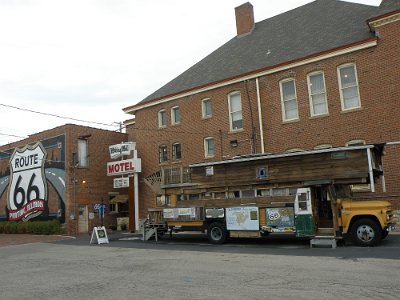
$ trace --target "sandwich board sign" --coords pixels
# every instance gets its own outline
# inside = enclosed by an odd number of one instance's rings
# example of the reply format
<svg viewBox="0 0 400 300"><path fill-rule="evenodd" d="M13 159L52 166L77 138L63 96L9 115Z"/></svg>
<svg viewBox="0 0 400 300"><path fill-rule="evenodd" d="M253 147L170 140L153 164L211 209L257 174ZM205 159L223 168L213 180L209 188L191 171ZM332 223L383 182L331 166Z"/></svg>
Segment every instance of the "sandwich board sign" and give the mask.
<svg viewBox="0 0 400 300"><path fill-rule="evenodd" d="M108 244L109 242L106 230L104 226L97 226L99 227L94 227L93 230L90 242L90 244L95 243L97 240L97 244L102 244L106 243Z"/></svg>

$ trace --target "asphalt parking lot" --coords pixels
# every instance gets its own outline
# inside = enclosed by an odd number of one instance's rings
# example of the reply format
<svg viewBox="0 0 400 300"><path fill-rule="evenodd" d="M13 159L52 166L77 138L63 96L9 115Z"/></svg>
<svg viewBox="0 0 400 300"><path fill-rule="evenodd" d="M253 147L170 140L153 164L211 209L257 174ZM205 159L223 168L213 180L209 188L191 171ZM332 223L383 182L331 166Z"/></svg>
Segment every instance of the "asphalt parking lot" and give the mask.
<svg viewBox="0 0 400 300"><path fill-rule="evenodd" d="M378 247L363 248L347 245L336 248L310 248L308 241L282 239L268 240L232 240L223 245L210 245L203 235L178 234L172 240L166 237L157 242L153 241L144 242L134 235L127 233L118 235L110 234L110 244L90 244L90 236L84 235L75 238L15 245L0 246L0 287L2 299L217 299L338 299L397 299L400 292L400 234L391 235Z"/></svg>

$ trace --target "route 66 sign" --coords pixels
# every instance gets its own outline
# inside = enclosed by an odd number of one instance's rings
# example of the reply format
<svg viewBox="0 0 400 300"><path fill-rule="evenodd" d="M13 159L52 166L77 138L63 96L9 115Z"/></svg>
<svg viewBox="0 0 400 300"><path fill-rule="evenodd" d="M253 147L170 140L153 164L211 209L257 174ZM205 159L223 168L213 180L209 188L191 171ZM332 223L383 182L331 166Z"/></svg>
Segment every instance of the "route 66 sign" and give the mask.
<svg viewBox="0 0 400 300"><path fill-rule="evenodd" d="M8 219L11 221L15 221L19 220L26 221L40 215L46 210L47 204L47 184L44 172L44 164L47 154L44 148L40 142L33 145L28 145L21 149L17 148L14 152L10 160L10 165L11 181L9 187L7 203L8 211Z"/></svg>

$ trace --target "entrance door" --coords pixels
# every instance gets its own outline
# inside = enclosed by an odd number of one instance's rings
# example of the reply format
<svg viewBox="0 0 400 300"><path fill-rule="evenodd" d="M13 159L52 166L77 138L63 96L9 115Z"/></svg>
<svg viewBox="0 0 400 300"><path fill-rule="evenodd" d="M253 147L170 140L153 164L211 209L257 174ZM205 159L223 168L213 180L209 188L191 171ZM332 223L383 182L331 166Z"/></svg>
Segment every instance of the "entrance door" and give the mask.
<svg viewBox="0 0 400 300"><path fill-rule="evenodd" d="M313 236L315 227L314 226L314 218L312 213L311 198L311 192L309 188L302 188L297 190L295 202L295 215L296 237L302 237Z"/></svg>
<svg viewBox="0 0 400 300"><path fill-rule="evenodd" d="M333 218L331 200L329 196L328 189L326 186L319 186L315 188L314 192L316 211L318 218L317 227L320 229L329 229L333 228Z"/></svg>
<svg viewBox="0 0 400 300"><path fill-rule="evenodd" d="M79 223L78 227L79 229L79 233L87 233L88 231L88 206L86 205L79 205Z"/></svg>

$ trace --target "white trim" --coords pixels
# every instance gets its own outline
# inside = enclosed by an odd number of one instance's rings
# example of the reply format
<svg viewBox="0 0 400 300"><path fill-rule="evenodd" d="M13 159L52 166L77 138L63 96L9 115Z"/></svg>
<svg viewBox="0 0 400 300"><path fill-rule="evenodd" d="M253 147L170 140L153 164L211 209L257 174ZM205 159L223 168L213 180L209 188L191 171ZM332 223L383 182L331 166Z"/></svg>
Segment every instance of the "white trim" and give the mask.
<svg viewBox="0 0 400 300"><path fill-rule="evenodd" d="M164 109L162 109L158 111L158 128L166 128L167 124L167 117L166 110ZM163 124L162 123L161 113L165 112L163 113L165 113L165 125Z"/></svg>
<svg viewBox="0 0 400 300"><path fill-rule="evenodd" d="M364 145L366 144L365 140L359 139L354 139L356 140L351 140L346 143L345 145L347 146L360 145Z"/></svg>
<svg viewBox="0 0 400 300"><path fill-rule="evenodd" d="M337 67L337 72L339 88L341 104L341 107L342 111L349 111L361 108L361 99L359 89L359 85L357 71L356 64L354 63L345 63L347 64L343 64ZM354 70L355 77L355 81L358 95L358 106L349 108L345 108L345 104L343 94L342 82L341 77L340 70L347 67L351 67L349 66L353 66Z"/></svg>
<svg viewBox="0 0 400 300"><path fill-rule="evenodd" d="M279 82L280 89L281 103L282 118L283 122L298 120L299 118L299 112L297 96L296 82L295 78L287 78L280 81ZM294 99L290 99L287 101L291 101L295 100L296 104L296 106L297 116L293 118L287 118L286 114L285 105L285 101L283 93L283 84L291 81L293 82L294 90Z"/></svg>
<svg viewBox="0 0 400 300"><path fill-rule="evenodd" d="M368 166L368 170L370 182L371 192L375 192L375 188L373 172L372 161L371 149L369 147L367 150Z"/></svg>
<svg viewBox="0 0 400 300"><path fill-rule="evenodd" d="M260 135L261 153L265 153L264 140L264 135L262 119L262 115L261 100L260 93L259 80L260 79L256 78L256 87L257 97L258 113L259 123Z"/></svg>
<svg viewBox="0 0 400 300"><path fill-rule="evenodd" d="M212 105L211 98L205 98L201 100L202 117L204 119L206 119L211 118L213 113L212 112ZM205 112L205 107L204 103L209 101L211 109L211 113L210 115L206 115Z"/></svg>
<svg viewBox="0 0 400 300"><path fill-rule="evenodd" d="M172 146L172 160L175 161L180 161L181 159L182 154L182 150L181 143L177 142L178 143L173 143ZM176 147L174 146L179 145L180 145L180 157L178 158L176 158Z"/></svg>
<svg viewBox="0 0 400 300"><path fill-rule="evenodd" d="M377 40L373 40L357 45L342 49L337 50L326 54L322 54L314 57L304 59L296 62L266 70L254 73L219 83L210 85L200 88L195 89L184 93L180 93L160 100L147 102L140 106L124 110L125 113L130 113L134 114L136 111L163 103L207 91L226 86L240 82L275 73L289 69L320 61L323 60L334 57L354 52L373 47L377 45Z"/></svg>
<svg viewBox="0 0 400 300"><path fill-rule="evenodd" d="M206 137L208 138L204 138L204 154L205 158L210 158L215 157L215 139L212 137ZM214 153L212 154L210 154L208 150L208 141L209 141L212 140L214 145L214 151L213 149Z"/></svg>
<svg viewBox="0 0 400 300"><path fill-rule="evenodd" d="M333 148L331 144L320 144L316 146L315 145L314 150L327 149Z"/></svg>
<svg viewBox="0 0 400 300"><path fill-rule="evenodd" d="M374 29L376 29L378 27L392 23L400 20L400 13L396 13L396 14L385 17L369 22L369 25Z"/></svg>
<svg viewBox="0 0 400 300"><path fill-rule="evenodd" d="M317 116L321 116L329 114L329 112L327 100L327 95L325 79L324 73L321 69L320 71L310 72L312 73L307 74L307 82L309 98L310 109L310 113L312 117ZM325 110L327 110L323 113L315 113L314 108L313 97L311 89L311 82L310 77L316 75L322 75L322 78L324 86L324 93L323 93L325 97Z"/></svg>
<svg viewBox="0 0 400 300"><path fill-rule="evenodd" d="M234 132L242 130L244 128L243 119L243 112L241 95L240 91L236 91L228 94L228 103L229 121L229 126L230 132ZM240 111L233 111L231 109L231 97L238 95L239 95L240 110L241 115L242 125L240 128L233 128L233 125L232 114L238 112Z"/></svg>
<svg viewBox="0 0 400 300"><path fill-rule="evenodd" d="M171 125L177 125L181 123L181 117L180 110L179 106L175 106L171 108ZM179 121L176 121L176 111L179 111Z"/></svg>
<svg viewBox="0 0 400 300"><path fill-rule="evenodd" d="M168 161L168 146L166 144L162 144L158 146L160 147L158 149L159 159L159 164L164 163ZM165 148L166 150L166 156L165 160L161 160L162 156L160 155L165 154L160 150Z"/></svg>

